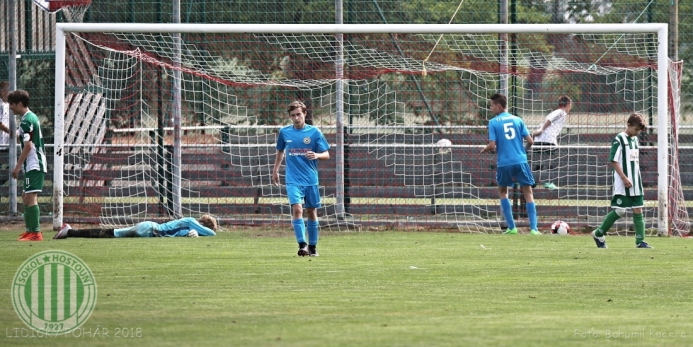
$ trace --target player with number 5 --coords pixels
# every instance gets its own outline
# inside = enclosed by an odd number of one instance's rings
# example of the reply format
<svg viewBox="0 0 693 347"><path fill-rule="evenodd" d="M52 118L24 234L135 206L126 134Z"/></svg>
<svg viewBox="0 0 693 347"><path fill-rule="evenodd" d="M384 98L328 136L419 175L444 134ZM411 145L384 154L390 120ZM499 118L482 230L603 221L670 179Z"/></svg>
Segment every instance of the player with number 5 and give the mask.
<svg viewBox="0 0 693 347"><path fill-rule="evenodd" d="M490 152L496 150L497 154L497 171L496 176L502 212L508 225L508 229L503 233L508 234L518 234L513 217L510 203L507 192L507 187L513 185L515 181L519 183L525 197L530 226L530 235L541 235L537 228L537 217L536 208L533 198L532 186L535 182L527 158L526 150L532 146L533 140L525 124L522 119L507 112L507 98L501 94L495 94L490 97L490 110L495 116L489 123L488 129L489 135L489 142L479 153Z"/></svg>

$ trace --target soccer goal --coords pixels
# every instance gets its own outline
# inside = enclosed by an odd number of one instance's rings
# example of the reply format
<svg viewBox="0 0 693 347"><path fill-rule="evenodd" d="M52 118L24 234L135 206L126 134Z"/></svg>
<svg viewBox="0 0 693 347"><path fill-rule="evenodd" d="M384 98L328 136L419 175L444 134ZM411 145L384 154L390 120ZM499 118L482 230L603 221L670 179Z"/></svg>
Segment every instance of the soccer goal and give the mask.
<svg viewBox="0 0 693 347"><path fill-rule="evenodd" d="M569 222L574 230L595 228L608 212L612 177L608 159L612 137L624 130L628 114L643 113L651 128L640 137L646 225L662 234L687 234L689 225L682 187L693 182L682 182L678 169L677 135L680 73L667 57L667 24L501 25L390 25L98 24L57 24L55 109L54 228L69 220L119 226L146 219L153 220L212 213L226 225L286 225L291 216L284 188L271 185L277 129L290 123L285 107L295 99L308 105L308 123L320 127L331 145L331 160L319 162L322 203L319 213L322 227L342 230L353 227L453 228L470 232L498 232L503 226L495 180L495 156L478 154L487 141L488 97L499 92L508 96L510 112L523 118L533 131L557 105L558 96L569 95L574 103L556 147L529 154L535 176L552 183L555 189L536 188L535 197L542 230L558 219ZM510 189L519 226L527 224L517 189ZM613 229L622 232L630 230L630 218L623 218Z"/></svg>

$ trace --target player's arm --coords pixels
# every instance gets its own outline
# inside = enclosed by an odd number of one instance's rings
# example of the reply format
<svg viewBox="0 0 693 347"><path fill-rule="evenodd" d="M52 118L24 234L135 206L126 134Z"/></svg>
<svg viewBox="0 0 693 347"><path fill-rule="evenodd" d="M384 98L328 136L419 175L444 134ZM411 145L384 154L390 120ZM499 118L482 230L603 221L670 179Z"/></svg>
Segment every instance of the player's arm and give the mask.
<svg viewBox="0 0 693 347"><path fill-rule="evenodd" d="M275 185L279 185L279 168L284 158L284 151L282 150L277 150L275 158L275 161L273 169L272 178L273 182Z"/></svg>
<svg viewBox="0 0 693 347"><path fill-rule="evenodd" d="M546 119L540 128L540 129L537 130L531 135L536 136L537 136L543 133L544 130L549 127L552 123L552 121L548 119Z"/></svg>
<svg viewBox="0 0 693 347"><path fill-rule="evenodd" d="M528 135L524 137L525 141L525 149L528 150L531 148L534 142L532 136Z"/></svg>
<svg viewBox="0 0 693 347"><path fill-rule="evenodd" d="M33 142L29 141L25 141L24 146L16 165L13 171L12 172L12 177L18 180L18 176L22 166L25 160L26 160L30 153L32 148L33 148Z"/></svg>
<svg viewBox="0 0 693 347"><path fill-rule="evenodd" d="M495 141L489 141L487 145L482 149L480 153L483 154L483 153L495 151L496 147L496 145Z"/></svg>
<svg viewBox="0 0 693 347"><path fill-rule="evenodd" d="M322 153L317 153L310 151L306 153L306 158L310 160L328 160L330 157L329 151L321 152Z"/></svg>
<svg viewBox="0 0 693 347"><path fill-rule="evenodd" d="M318 152L310 151L306 153L306 159L313 160L326 160L330 159L329 148L330 147L323 134L320 132L315 141L316 145L314 148L316 148L316 151L322 151Z"/></svg>
<svg viewBox="0 0 693 347"><path fill-rule="evenodd" d="M7 125L6 125L2 122L0 120L0 130L2 130L2 131L7 133L10 134L10 130Z"/></svg>
<svg viewBox="0 0 693 347"><path fill-rule="evenodd" d="M202 225L196 220L191 218L188 221L189 226L190 230L195 230L198 234L200 236L216 236L216 233L212 230Z"/></svg>
<svg viewBox="0 0 693 347"><path fill-rule="evenodd" d="M626 188L630 188L632 187L632 183L624 173L620 164L616 161L611 161L611 165L614 170L622 180L625 187Z"/></svg>

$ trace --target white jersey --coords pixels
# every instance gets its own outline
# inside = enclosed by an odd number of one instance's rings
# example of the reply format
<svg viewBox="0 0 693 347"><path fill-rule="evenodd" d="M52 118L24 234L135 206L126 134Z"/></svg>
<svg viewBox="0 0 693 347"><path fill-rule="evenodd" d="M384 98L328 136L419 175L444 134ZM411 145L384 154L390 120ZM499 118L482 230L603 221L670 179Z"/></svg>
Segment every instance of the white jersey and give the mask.
<svg viewBox="0 0 693 347"><path fill-rule="evenodd" d="M0 120L3 124L9 128L9 121L10 117L9 104L4 102L0 101ZM8 148L10 143L9 134L4 132L5 131L0 131L0 150Z"/></svg>
<svg viewBox="0 0 693 347"><path fill-rule="evenodd" d="M620 165L625 176L632 182L632 188L625 188L623 181L615 170L613 173L613 195L634 196L642 196L644 195L639 163L639 142L636 136L630 137L625 132L621 132L616 136L612 142L610 157L610 162L616 162Z"/></svg>
<svg viewBox="0 0 693 347"><path fill-rule="evenodd" d="M563 109L559 108L550 113L545 119L544 123L538 128L539 131L545 122L550 121L551 123L542 133L534 138L534 142L538 142L551 143L557 146L558 142L557 139L560 134L563 127L565 123L567 117L567 113Z"/></svg>

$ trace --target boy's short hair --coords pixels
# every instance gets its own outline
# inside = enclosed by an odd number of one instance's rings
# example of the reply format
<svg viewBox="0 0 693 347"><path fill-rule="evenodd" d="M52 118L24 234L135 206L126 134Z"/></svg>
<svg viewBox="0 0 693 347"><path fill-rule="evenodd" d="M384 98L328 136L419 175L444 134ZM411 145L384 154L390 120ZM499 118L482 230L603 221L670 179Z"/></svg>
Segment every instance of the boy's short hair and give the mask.
<svg viewBox="0 0 693 347"><path fill-rule="evenodd" d="M204 226L214 231L216 231L217 227L218 227L216 219L212 216L208 214L205 214L198 219L198 222Z"/></svg>
<svg viewBox="0 0 693 347"><path fill-rule="evenodd" d="M301 108L303 113L306 113L307 109L307 108L304 103L303 103L299 101L294 101L290 103L287 110L289 114L294 110L300 108Z"/></svg>
<svg viewBox="0 0 693 347"><path fill-rule="evenodd" d="M558 106L560 107L564 107L572 103L572 101L570 97L566 95L563 95L558 98Z"/></svg>
<svg viewBox="0 0 693 347"><path fill-rule="evenodd" d="M24 107L28 107L29 105L29 94L27 91L21 90L16 90L8 94L7 101L9 103L13 103L15 104L22 103Z"/></svg>
<svg viewBox="0 0 693 347"><path fill-rule="evenodd" d="M647 126L643 115L638 113L632 113L629 117L627 121L627 125L634 126L639 125L643 132L647 129Z"/></svg>
<svg viewBox="0 0 693 347"><path fill-rule="evenodd" d="M489 99L494 103L500 105L504 110L507 106L507 99L504 95L496 93L497 94L493 94Z"/></svg>

